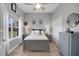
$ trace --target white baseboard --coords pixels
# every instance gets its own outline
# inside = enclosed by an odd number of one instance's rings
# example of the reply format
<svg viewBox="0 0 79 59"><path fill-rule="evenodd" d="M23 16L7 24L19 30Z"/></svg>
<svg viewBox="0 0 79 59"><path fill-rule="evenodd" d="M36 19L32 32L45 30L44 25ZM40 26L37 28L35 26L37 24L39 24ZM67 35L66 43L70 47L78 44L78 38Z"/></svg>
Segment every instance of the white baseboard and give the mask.
<svg viewBox="0 0 79 59"><path fill-rule="evenodd" d="M16 50L14 49L16 48L21 44L18 44L12 48L8 53L7 55L9 55L12 51Z"/></svg>

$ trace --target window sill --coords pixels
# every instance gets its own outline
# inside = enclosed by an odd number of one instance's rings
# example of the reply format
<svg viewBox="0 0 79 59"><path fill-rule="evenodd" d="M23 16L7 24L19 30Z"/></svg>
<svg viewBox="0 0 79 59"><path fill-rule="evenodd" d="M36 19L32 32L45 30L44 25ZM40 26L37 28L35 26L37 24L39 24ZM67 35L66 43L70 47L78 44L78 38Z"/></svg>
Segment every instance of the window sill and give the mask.
<svg viewBox="0 0 79 59"><path fill-rule="evenodd" d="M18 36L14 38L9 38L9 41L12 41L20 37Z"/></svg>

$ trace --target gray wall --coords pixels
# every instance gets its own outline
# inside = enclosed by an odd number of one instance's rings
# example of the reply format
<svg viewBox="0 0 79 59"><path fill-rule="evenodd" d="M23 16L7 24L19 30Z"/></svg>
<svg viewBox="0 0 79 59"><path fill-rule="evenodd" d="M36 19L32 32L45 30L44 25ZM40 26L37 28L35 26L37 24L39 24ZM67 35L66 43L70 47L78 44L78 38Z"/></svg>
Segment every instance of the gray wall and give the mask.
<svg viewBox="0 0 79 59"><path fill-rule="evenodd" d="M46 29L46 33L51 34L51 29L52 21L51 23L52 19L52 14L48 13L28 13L24 14L24 21L27 21L31 27L32 29L33 25L32 20L33 22L33 20L37 22L37 24L39 20L41 20L43 22L42 27L43 25ZM36 24L37 25L39 26L40 25Z"/></svg>
<svg viewBox="0 0 79 59"><path fill-rule="evenodd" d="M78 13L79 14L79 4L78 3L64 3L62 4L52 13L52 22L54 22L54 21L58 21L60 18L62 21L61 23L63 24L61 25L62 31L65 31L67 27L67 24L66 23L68 15L72 13ZM76 27L70 29L74 31L78 31L79 32L79 25ZM56 33L59 35L59 31L57 32ZM54 25L61 26L56 24ZM52 34L55 36L52 31ZM56 38L56 37L53 37ZM57 39L57 40L59 40ZM58 23L59 23L59 22ZM53 27L52 28L53 28ZM54 29L53 29L54 30ZM59 29L58 30L59 30ZM57 31L57 30L56 30ZM58 36L57 36L58 37Z"/></svg>

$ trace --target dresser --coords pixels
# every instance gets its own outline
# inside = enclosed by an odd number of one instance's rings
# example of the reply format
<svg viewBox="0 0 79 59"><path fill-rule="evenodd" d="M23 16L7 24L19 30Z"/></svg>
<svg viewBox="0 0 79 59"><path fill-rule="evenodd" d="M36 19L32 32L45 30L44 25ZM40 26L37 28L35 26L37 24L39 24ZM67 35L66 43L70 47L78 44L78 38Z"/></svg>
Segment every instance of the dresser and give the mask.
<svg viewBox="0 0 79 59"><path fill-rule="evenodd" d="M59 51L62 55L67 56L79 56L79 33L75 32L76 33L72 33L60 32L59 35Z"/></svg>

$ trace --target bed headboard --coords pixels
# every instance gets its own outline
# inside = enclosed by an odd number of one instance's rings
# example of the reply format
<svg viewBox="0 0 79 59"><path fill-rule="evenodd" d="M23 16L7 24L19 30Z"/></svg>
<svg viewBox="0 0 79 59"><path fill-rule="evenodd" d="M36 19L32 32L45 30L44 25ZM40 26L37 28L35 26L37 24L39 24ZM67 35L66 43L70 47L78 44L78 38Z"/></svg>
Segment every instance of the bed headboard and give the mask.
<svg viewBox="0 0 79 59"><path fill-rule="evenodd" d="M33 31L37 31L35 30L39 31L43 31L45 29L32 29Z"/></svg>

